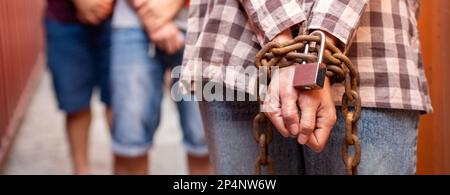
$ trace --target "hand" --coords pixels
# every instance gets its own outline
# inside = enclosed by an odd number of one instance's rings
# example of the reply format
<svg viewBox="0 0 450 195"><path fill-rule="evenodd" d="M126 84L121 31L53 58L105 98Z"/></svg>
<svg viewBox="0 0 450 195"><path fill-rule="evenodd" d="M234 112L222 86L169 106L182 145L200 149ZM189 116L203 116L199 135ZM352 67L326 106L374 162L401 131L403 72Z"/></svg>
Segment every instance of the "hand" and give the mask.
<svg viewBox="0 0 450 195"><path fill-rule="evenodd" d="M336 115L335 106L331 94L331 89L328 77L325 81L324 88L320 90L302 91L295 89L292 83L295 67L291 66L277 70L273 73L270 85L269 85L267 98L263 104L266 114L281 134L286 137L295 137L300 144L305 144L315 151L318 152L322 151L325 146L336 120ZM277 36L274 40L279 42L283 42L292 39L292 35L288 32L284 32Z"/></svg>
<svg viewBox="0 0 450 195"><path fill-rule="evenodd" d="M173 19L182 7L184 2L183 0L129 0L131 6L135 8L144 25L146 30L150 32L154 31L160 28L166 24L172 21Z"/></svg>
<svg viewBox="0 0 450 195"><path fill-rule="evenodd" d="M104 20L111 15L113 9L114 1L115 0L73 0L73 2L75 6L77 11L77 15L79 19L82 23L93 25L97 25L99 24Z"/></svg>
<svg viewBox="0 0 450 195"><path fill-rule="evenodd" d="M151 40L159 49L164 51L168 54L174 54L181 49L184 45L185 41L184 36L183 34L173 22L171 22L152 32L149 32L149 36Z"/></svg>
<svg viewBox="0 0 450 195"><path fill-rule="evenodd" d="M331 93L331 88L330 83L328 78L325 78L324 88L320 90L316 90L304 91L299 92L298 104L301 112L300 121L300 132L297 140L301 144L306 144L312 149L317 152L322 151L326 144L332 129L335 124L336 120L336 114L335 105Z"/></svg>

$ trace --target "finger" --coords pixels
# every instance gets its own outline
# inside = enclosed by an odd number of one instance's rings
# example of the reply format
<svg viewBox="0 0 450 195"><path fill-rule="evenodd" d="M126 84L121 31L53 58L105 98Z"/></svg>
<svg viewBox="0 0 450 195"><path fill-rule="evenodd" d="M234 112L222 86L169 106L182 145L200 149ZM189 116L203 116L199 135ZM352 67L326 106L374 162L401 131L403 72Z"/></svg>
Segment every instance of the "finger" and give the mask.
<svg viewBox="0 0 450 195"><path fill-rule="evenodd" d="M149 4L149 1L147 1L142 3L141 3L138 10L137 11L138 15L143 16L149 14L151 14L151 8Z"/></svg>
<svg viewBox="0 0 450 195"><path fill-rule="evenodd" d="M164 46L164 50L167 54L172 55L174 52L174 48L175 40L169 35L174 34L169 30L171 29L166 28L162 30L161 30L163 34L162 37L162 42Z"/></svg>
<svg viewBox="0 0 450 195"><path fill-rule="evenodd" d="M152 18L152 25L151 23L153 31L159 30L160 29L164 27L165 24L166 26L168 22L171 22L169 21L165 21L158 18Z"/></svg>
<svg viewBox="0 0 450 195"><path fill-rule="evenodd" d="M156 9L161 8L161 6L159 6L157 1L155 1L149 0L147 4L149 9L149 14L155 15L156 10L157 11Z"/></svg>
<svg viewBox="0 0 450 195"><path fill-rule="evenodd" d="M290 133L289 132L285 127L285 125L283 121L283 119L281 115L281 111L279 108L277 111L271 112L265 112L266 115L270 120L272 124L278 131L282 136L286 138L291 137Z"/></svg>
<svg viewBox="0 0 450 195"><path fill-rule="evenodd" d="M113 10L113 5L109 3L103 3L100 7L97 13L97 14L100 18L104 19L111 15Z"/></svg>
<svg viewBox="0 0 450 195"><path fill-rule="evenodd" d="M302 94L300 98L298 103L300 106L301 113L300 122L300 130L298 138L298 142L301 144L306 144L310 136L313 132L316 127L316 116L318 105L317 100L312 99L315 98L308 95L309 96L306 96Z"/></svg>
<svg viewBox="0 0 450 195"><path fill-rule="evenodd" d="M92 13L90 14L86 14L85 19L86 20L88 24L94 25L98 25L100 22L100 21L96 15Z"/></svg>
<svg viewBox="0 0 450 195"><path fill-rule="evenodd" d="M174 47L175 45L175 53L179 52L183 47L183 42L179 39L178 38L175 42Z"/></svg>
<svg viewBox="0 0 450 195"><path fill-rule="evenodd" d="M81 16L83 17L86 24L95 25L97 25L99 23L99 19L96 14L98 14L95 12L99 11L95 9L98 7L92 7L85 11L80 13Z"/></svg>
<svg viewBox="0 0 450 195"><path fill-rule="evenodd" d="M113 2L110 0L104 0L99 3L99 7L105 10L111 10L112 7L113 9Z"/></svg>
<svg viewBox="0 0 450 195"><path fill-rule="evenodd" d="M332 127L333 126L324 126L316 129L310 136L308 140L307 145L309 147L314 151L318 153L323 151L324 147L325 147L331 133Z"/></svg>
<svg viewBox="0 0 450 195"><path fill-rule="evenodd" d="M285 126L289 131L292 137L293 136L297 137L300 131L298 109L297 102L298 98L298 94L295 88L292 87L291 83L287 83L287 82L291 82L291 80L287 78L280 78L280 90L281 110L283 119ZM280 70L280 73L284 71Z"/></svg>
<svg viewBox="0 0 450 195"><path fill-rule="evenodd" d="M166 46L164 40L162 40L154 42L157 48L162 51L166 51Z"/></svg>
<svg viewBox="0 0 450 195"><path fill-rule="evenodd" d="M184 46L184 37L182 33L180 32L179 32L175 42L176 43L175 47L176 45L176 52L177 52L183 48Z"/></svg>
<svg viewBox="0 0 450 195"><path fill-rule="evenodd" d="M111 14L114 8L114 4L115 5L113 0L103 0L100 7L109 14Z"/></svg>
<svg viewBox="0 0 450 195"><path fill-rule="evenodd" d="M140 6L148 1L149 0L128 0L131 2L132 6L136 7L140 7Z"/></svg>
<svg viewBox="0 0 450 195"><path fill-rule="evenodd" d="M148 37L152 38L152 40L158 37L159 37L159 35L158 30L155 30L152 25L151 21L147 20L148 19L144 19L142 20L143 26L147 32L150 36Z"/></svg>
<svg viewBox="0 0 450 195"><path fill-rule="evenodd" d="M176 47L175 44L177 44L173 41L176 41L168 38L166 38L165 41L166 52L170 55L173 55L175 52Z"/></svg>
<svg viewBox="0 0 450 195"><path fill-rule="evenodd" d="M270 120L275 128L279 131L282 136L287 138L291 136L289 132L285 127L281 113L281 105L279 101L278 94L278 93L274 94L269 91L269 93L266 99L263 104L262 109L264 110L262 110Z"/></svg>
<svg viewBox="0 0 450 195"><path fill-rule="evenodd" d="M151 33L151 32L147 30L147 34L148 33L152 43L159 49L163 51L165 51L165 46L164 37L159 32L153 33Z"/></svg>
<svg viewBox="0 0 450 195"><path fill-rule="evenodd" d="M109 15L111 12L108 11L104 9L102 9L95 12L95 14L96 18L100 21L102 21L106 19Z"/></svg>
<svg viewBox="0 0 450 195"><path fill-rule="evenodd" d="M280 78L279 80L280 70L276 69L273 73L271 82L269 86L268 87L265 98L263 101L262 109L261 111L265 113L268 117L272 123L273 125L283 137L288 138L286 137L291 137L290 134L286 128L284 123L283 120L281 112L281 105L279 93L279 86Z"/></svg>
<svg viewBox="0 0 450 195"><path fill-rule="evenodd" d="M178 38L173 42L175 42L174 47L175 45L175 53L176 53L181 50L182 47L183 49L183 41L182 41Z"/></svg>
<svg viewBox="0 0 450 195"><path fill-rule="evenodd" d="M150 31L153 29L147 28L146 29L150 35L150 38L153 40L151 41L160 42L163 40L164 40L165 33L164 32L162 29L160 29L156 31Z"/></svg>
<svg viewBox="0 0 450 195"><path fill-rule="evenodd" d="M312 149L317 152L321 152L324 148L325 147L331 133L331 131L336 121L336 113L335 109L333 105L329 105L331 106L325 107L320 109L317 115L318 117L317 116L316 130L314 130L313 134L311 134L308 142L308 146Z"/></svg>
<svg viewBox="0 0 450 195"><path fill-rule="evenodd" d="M296 103L295 102L297 101L292 101L292 98L282 97L281 98L281 102L282 106L281 109L283 121L285 125L285 126L289 131L290 135L295 137L298 136L299 132L300 132L299 119L298 111Z"/></svg>

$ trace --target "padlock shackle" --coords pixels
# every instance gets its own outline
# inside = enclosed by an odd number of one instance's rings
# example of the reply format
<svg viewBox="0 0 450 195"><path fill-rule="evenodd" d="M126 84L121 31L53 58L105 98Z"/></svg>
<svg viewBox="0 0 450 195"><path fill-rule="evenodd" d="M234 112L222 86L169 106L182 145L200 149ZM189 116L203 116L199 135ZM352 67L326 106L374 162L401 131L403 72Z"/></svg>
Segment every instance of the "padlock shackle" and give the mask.
<svg viewBox="0 0 450 195"><path fill-rule="evenodd" d="M309 54L309 43L306 43L304 47L304 54L307 55ZM308 62L305 60L303 60L302 64L306 64Z"/></svg>
<svg viewBox="0 0 450 195"><path fill-rule="evenodd" d="M326 36L324 32L317 30L315 31L314 31L309 35L318 35L320 38L320 50L316 52L318 52L318 63L322 63L324 53L326 45ZM305 51L309 50L309 45L308 43L305 47Z"/></svg>

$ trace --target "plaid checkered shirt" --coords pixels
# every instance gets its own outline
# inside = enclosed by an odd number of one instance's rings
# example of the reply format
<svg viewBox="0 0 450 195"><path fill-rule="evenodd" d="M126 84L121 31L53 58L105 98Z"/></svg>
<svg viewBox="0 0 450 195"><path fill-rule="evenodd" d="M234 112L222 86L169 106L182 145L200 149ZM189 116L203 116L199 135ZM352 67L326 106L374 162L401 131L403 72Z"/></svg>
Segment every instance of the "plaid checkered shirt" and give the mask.
<svg viewBox="0 0 450 195"><path fill-rule="evenodd" d="M255 66L255 56L262 46L271 40L279 33L290 28L298 28L302 31L318 29L325 31L333 35L343 43L351 60L357 67L360 77L359 90L363 107L415 110L426 112L432 112L432 107L430 101L427 82L424 72L422 61L417 23L420 0L268 0L191 0L188 24L187 40L183 62L182 79L192 79L193 72L199 67L203 68L202 79L207 79L222 82L229 88L245 91L250 94L256 94L256 74L246 79L236 79L243 73L242 68ZM337 84L333 86L333 94L335 101L339 106L344 89L342 85Z"/></svg>

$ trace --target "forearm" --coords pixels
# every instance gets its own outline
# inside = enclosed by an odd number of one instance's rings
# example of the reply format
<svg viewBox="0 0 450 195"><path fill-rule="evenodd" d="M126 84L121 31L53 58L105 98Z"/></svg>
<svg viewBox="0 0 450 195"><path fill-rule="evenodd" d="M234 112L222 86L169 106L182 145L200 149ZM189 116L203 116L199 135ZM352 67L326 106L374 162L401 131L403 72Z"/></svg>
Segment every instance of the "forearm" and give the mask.
<svg viewBox="0 0 450 195"><path fill-rule="evenodd" d="M307 28L311 31L316 30L321 30L328 33L328 37L335 37L338 45L342 48L349 46L353 37L354 33L358 27L362 16L368 3L368 0L351 0L343 2L338 0L319 0L315 1L315 5L312 9L310 14L308 18Z"/></svg>
<svg viewBox="0 0 450 195"><path fill-rule="evenodd" d="M296 0L273 0L269 1L259 0L239 0L240 3L244 9L248 18L248 22L249 22L260 44L263 45L272 40L278 35L283 32L295 26L300 24L307 19L301 3Z"/></svg>

